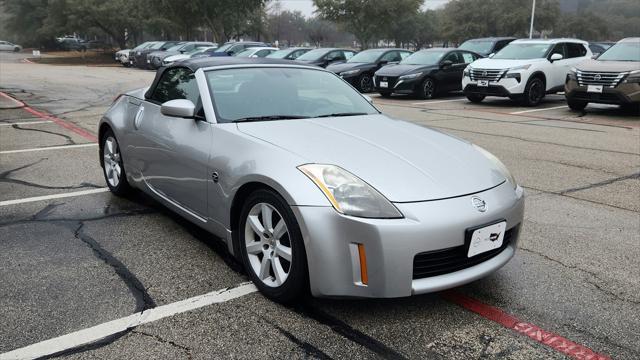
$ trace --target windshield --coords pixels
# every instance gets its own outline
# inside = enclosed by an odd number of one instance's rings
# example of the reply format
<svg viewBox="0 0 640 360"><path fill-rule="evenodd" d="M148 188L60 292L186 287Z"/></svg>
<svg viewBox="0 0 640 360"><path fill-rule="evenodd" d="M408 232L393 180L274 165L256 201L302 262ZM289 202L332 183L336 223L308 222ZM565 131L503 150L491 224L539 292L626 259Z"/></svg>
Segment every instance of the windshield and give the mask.
<svg viewBox="0 0 640 360"><path fill-rule="evenodd" d="M308 60L306 61L313 60L318 60L328 52L326 49L316 49L308 52L304 54L297 58L297 60Z"/></svg>
<svg viewBox="0 0 640 360"><path fill-rule="evenodd" d="M376 61L386 50L366 50L357 54L347 61L349 63L372 63Z"/></svg>
<svg viewBox="0 0 640 360"><path fill-rule="evenodd" d="M640 42L621 42L614 45L601 54L597 59L603 61L633 61L640 62Z"/></svg>
<svg viewBox="0 0 640 360"><path fill-rule="evenodd" d="M228 50L228 49L234 45L234 43L228 43L230 44L226 44L215 50L215 52L224 52Z"/></svg>
<svg viewBox="0 0 640 360"><path fill-rule="evenodd" d="M439 51L425 50L423 51L419 51L410 55L400 62L400 64L413 65L431 65L438 64L440 60L447 51Z"/></svg>
<svg viewBox="0 0 640 360"><path fill-rule="evenodd" d="M282 59L284 58L291 53L291 50L289 49L282 49L284 50L279 50L272 53L266 56L268 58L273 58Z"/></svg>
<svg viewBox="0 0 640 360"><path fill-rule="evenodd" d="M155 43L149 47L147 48L150 49L159 49L165 44L162 42L159 42Z"/></svg>
<svg viewBox="0 0 640 360"><path fill-rule="evenodd" d="M280 118L312 118L332 115L339 116L369 114L379 113L364 97L332 73L317 70L294 68L245 68L207 71L206 75L219 122L263 120L276 120ZM251 106L246 106L247 99L251 99Z"/></svg>
<svg viewBox="0 0 640 360"><path fill-rule="evenodd" d="M486 54L490 52L492 50L494 42L492 41L467 41L460 45L459 49L471 51L478 53Z"/></svg>
<svg viewBox="0 0 640 360"><path fill-rule="evenodd" d="M180 44L173 46L167 49L167 51L174 51L176 52L182 50L180 49L186 45L184 44Z"/></svg>
<svg viewBox="0 0 640 360"><path fill-rule="evenodd" d="M495 54L492 58L495 59L518 59L522 60L529 59L545 58L550 48L554 44L530 43L511 43L505 47Z"/></svg>

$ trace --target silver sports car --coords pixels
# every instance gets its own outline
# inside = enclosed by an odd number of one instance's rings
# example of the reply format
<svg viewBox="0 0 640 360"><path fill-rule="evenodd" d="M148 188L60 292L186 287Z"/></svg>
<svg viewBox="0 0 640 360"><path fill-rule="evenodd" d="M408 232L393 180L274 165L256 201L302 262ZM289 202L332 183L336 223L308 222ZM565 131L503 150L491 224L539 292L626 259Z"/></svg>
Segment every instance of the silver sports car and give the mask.
<svg viewBox="0 0 640 360"><path fill-rule="evenodd" d="M115 195L124 195L135 187L226 242L230 252L242 262L252 280L266 296L287 303L308 291L315 296L348 297L401 297L441 290L474 281L497 270L513 257L523 216L524 192L500 161L484 149L444 133L385 116L340 77L323 69L276 59L228 58L198 58L160 69L151 87L122 95L113 104L99 123L100 159L107 185Z"/></svg>

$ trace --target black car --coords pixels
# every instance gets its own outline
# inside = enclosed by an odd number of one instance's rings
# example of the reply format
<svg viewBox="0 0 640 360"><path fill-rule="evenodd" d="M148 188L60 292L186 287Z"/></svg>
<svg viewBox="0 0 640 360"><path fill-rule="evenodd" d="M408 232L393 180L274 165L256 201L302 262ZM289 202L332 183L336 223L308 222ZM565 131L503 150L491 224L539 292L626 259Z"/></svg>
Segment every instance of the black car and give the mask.
<svg viewBox="0 0 640 360"><path fill-rule="evenodd" d="M490 37L488 38L470 39L461 44L457 49L470 51L481 55L486 57L497 52L508 44L517 39L513 37Z"/></svg>
<svg viewBox="0 0 640 360"><path fill-rule="evenodd" d="M224 56L232 56L245 50L252 47L268 47L269 45L265 43L261 42L230 42L226 43L209 54L209 56L217 57Z"/></svg>
<svg viewBox="0 0 640 360"><path fill-rule="evenodd" d="M319 66L325 68L329 65L333 63L341 62L345 62L354 56L356 53L355 51L347 49L331 48L320 48L306 52L295 60L309 65L314 65Z"/></svg>
<svg viewBox="0 0 640 360"><path fill-rule="evenodd" d="M164 65L164 59L170 56L192 52L193 50L201 48L206 48L215 46L215 44L211 42L184 42L176 45L170 48L165 51L156 51L151 53L147 56L149 60L149 66L153 69L157 69Z"/></svg>
<svg viewBox="0 0 640 360"><path fill-rule="evenodd" d="M615 45L615 42L590 42L589 45L588 45L593 54L593 57L596 58L601 54L603 53L609 48L614 45Z"/></svg>
<svg viewBox="0 0 640 360"><path fill-rule="evenodd" d="M312 49L311 48L297 47L291 47L293 48L282 49L274 52L266 56L266 58L270 58L290 60L294 60Z"/></svg>
<svg viewBox="0 0 640 360"><path fill-rule="evenodd" d="M150 60L147 59L147 55L153 52L158 51L165 51L170 48L184 42L178 41L160 41L155 43L149 47L131 52L129 57L130 61L133 61L133 65L139 68L144 69L150 69Z"/></svg>
<svg viewBox="0 0 640 360"><path fill-rule="evenodd" d="M383 49L369 49L358 53L344 63L330 64L327 69L339 75L362 93L370 92L374 90L373 81L373 76L375 72L385 65L397 63L412 54L412 52L404 49L393 49L385 48Z"/></svg>
<svg viewBox="0 0 640 360"><path fill-rule="evenodd" d="M404 94L413 94L422 99L430 99L438 93L443 93L460 90L464 69L469 64L482 56L476 53L463 50L447 48L433 48L416 52L406 58L396 65L389 65L382 68L375 73L374 84L377 91L383 96L388 97L393 93Z"/></svg>
<svg viewBox="0 0 640 360"><path fill-rule="evenodd" d="M84 41L79 39L73 38L64 38L58 41L58 46L60 50L69 51L86 51L88 48L88 44Z"/></svg>

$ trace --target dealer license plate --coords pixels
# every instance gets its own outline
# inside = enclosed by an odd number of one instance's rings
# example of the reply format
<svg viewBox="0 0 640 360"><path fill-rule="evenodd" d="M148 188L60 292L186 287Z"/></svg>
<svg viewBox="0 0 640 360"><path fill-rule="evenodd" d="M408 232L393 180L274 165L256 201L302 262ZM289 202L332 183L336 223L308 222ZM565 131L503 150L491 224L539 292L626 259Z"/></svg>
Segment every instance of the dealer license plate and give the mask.
<svg viewBox="0 0 640 360"><path fill-rule="evenodd" d="M388 82L385 81L381 81L379 84L381 88L388 88Z"/></svg>
<svg viewBox="0 0 640 360"><path fill-rule="evenodd" d="M478 86L481 87L488 87L489 85L489 81L487 80L479 80L478 82Z"/></svg>
<svg viewBox="0 0 640 360"><path fill-rule="evenodd" d="M498 223L474 230L471 237L468 253L468 257L472 257L479 254L502 247L506 226L506 222Z"/></svg>
<svg viewBox="0 0 640 360"><path fill-rule="evenodd" d="M603 86L601 85L588 85L587 92L594 93L602 93L603 91Z"/></svg>

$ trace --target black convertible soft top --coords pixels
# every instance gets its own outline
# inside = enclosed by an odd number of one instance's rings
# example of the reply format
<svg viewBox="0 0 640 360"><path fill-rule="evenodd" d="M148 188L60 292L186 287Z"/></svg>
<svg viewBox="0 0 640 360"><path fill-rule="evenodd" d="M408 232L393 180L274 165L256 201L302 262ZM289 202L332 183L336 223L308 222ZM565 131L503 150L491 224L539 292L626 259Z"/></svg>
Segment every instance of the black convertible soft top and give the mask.
<svg viewBox="0 0 640 360"><path fill-rule="evenodd" d="M145 98L147 99L151 98L152 94L164 72L170 69L178 67L187 68L194 72L199 69L216 66L239 65L279 65L296 65L309 66L309 65L299 62L281 59L263 58L243 58L228 56L230 57L207 57L197 58L180 61L166 67L162 67L157 70L156 75L153 82L145 94Z"/></svg>

